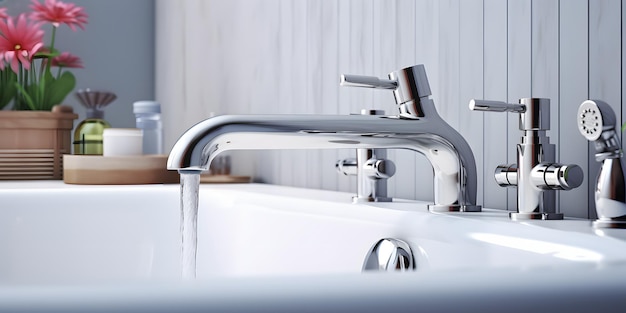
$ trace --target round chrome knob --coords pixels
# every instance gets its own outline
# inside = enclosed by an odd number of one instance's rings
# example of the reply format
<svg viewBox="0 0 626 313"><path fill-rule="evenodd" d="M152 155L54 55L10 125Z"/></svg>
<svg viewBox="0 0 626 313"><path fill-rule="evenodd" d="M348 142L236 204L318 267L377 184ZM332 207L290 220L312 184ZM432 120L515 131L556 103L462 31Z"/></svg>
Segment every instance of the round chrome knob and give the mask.
<svg viewBox="0 0 626 313"><path fill-rule="evenodd" d="M531 172L531 178L533 182L538 188L543 189L568 190L579 187L582 184L584 176L583 170L577 165L546 164L538 164Z"/></svg>
<svg viewBox="0 0 626 313"><path fill-rule="evenodd" d="M382 160L376 159L371 159L366 162L364 169L364 174L368 177L372 179L387 179L391 177L395 174L396 169L395 164L391 160L383 159Z"/></svg>

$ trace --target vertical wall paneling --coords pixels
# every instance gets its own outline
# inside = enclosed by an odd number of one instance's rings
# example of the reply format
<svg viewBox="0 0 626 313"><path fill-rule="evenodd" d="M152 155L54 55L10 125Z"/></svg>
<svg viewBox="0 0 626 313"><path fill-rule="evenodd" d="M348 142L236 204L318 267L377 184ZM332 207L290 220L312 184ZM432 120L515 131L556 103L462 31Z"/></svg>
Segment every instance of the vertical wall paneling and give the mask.
<svg viewBox="0 0 626 313"><path fill-rule="evenodd" d="M483 78L484 98L490 100L507 101L507 2L499 0L484 0L484 24L483 29L484 43L484 62L483 66L484 74ZM478 191L484 194L483 205L488 208L507 208L507 190L496 183L494 177L494 171L498 165L507 163L507 151L514 142L508 142L508 133L516 131L516 124L508 125L509 117L496 113L484 113L484 133L483 151L474 150L478 162L483 162L483 189ZM477 112L470 112L472 120L475 114L482 114Z"/></svg>
<svg viewBox="0 0 626 313"><path fill-rule="evenodd" d="M576 122L578 106L588 98L588 67L589 61L588 48L588 7L587 0L573 0L571 1L561 1L559 6L559 83L559 110L558 115L560 119L558 128L552 127L560 136L557 148L560 156L559 162L566 164L577 164L586 170L589 161L587 140L579 134ZM569 216L580 217L584 218L588 217L588 197L589 183L595 181L585 172L585 179L580 187L560 197L560 203L561 211ZM553 135L551 139L554 144L557 138Z"/></svg>
<svg viewBox="0 0 626 313"><path fill-rule="evenodd" d="M238 106L236 110L225 108L221 109L242 114L262 114L273 113L278 110L278 105L275 100L280 83L278 73L272 64L276 64L278 53L277 46L279 30L279 21L273 17L274 12L279 10L279 0L256 0L254 1L237 1L236 9L248 23L232 27L232 30L236 30L238 35L222 39L228 41L232 48L228 53L237 54L242 58L228 58L232 64L225 64L237 73L246 73L248 79L242 79L240 75L230 75L228 87L231 93L240 93L241 87L248 92L238 101L233 103L228 97L219 103L227 107L234 105ZM257 177L266 177L274 172L274 166L266 166L266 164L276 164L276 151L238 151L229 154L233 155L233 162L238 165L234 168L240 172L244 165L255 166ZM220 63L223 58L219 58L210 62ZM249 40L243 41L239 38L250 36ZM212 85L220 87L219 80ZM208 88L199 86L199 88L206 90ZM218 19L229 18L225 16ZM216 93L213 89L210 93ZM254 47L253 51L249 47Z"/></svg>
<svg viewBox="0 0 626 313"><path fill-rule="evenodd" d="M298 114L309 113L316 113L312 108L314 105L312 95L307 91L312 81L310 76L313 70L307 66L309 57L316 53L308 51L308 41L307 26L310 22L311 12L307 12L307 7L308 1L292 1L292 11L293 19L292 23L293 31L291 40L294 49L291 58L294 62L290 78L294 84L294 88L291 92L293 112ZM293 185L299 187L307 187L308 185L312 168L319 168L319 158L316 154L316 151L304 150L289 151L292 164L292 173Z"/></svg>
<svg viewBox="0 0 626 313"><path fill-rule="evenodd" d="M439 21L439 51L440 55L439 64L439 87L438 94L439 100L436 104L437 109L442 118L453 127L458 130L461 111L459 109L459 105L460 101L459 96L459 63L460 55L459 46L460 40L459 35L460 29L460 13L459 11L460 1L448 0L440 0Z"/></svg>
<svg viewBox="0 0 626 313"><path fill-rule="evenodd" d="M349 40L350 45L348 62L350 70L352 74L368 75L378 75L374 71L373 34L374 36L373 22L374 18L373 5L373 0L351 0ZM360 113L361 109L369 109L373 108L373 97L374 93L379 91L367 88L343 88L352 92L352 101L348 104L350 108L349 113Z"/></svg>
<svg viewBox="0 0 626 313"><path fill-rule="evenodd" d="M321 6L321 30L320 34L321 53L321 76L319 77L321 86L321 105L323 114L338 114L339 110L338 96L340 87L338 82L340 73L338 67L339 35L339 7L336 1L331 2L322 0L317 0ZM337 190L338 186L339 175L334 168L334 164L338 159L339 155L336 150L322 150L321 165L322 180L321 185L322 189ZM319 47L310 47L309 49L320 49Z"/></svg>
<svg viewBox="0 0 626 313"><path fill-rule="evenodd" d="M531 33L532 42L531 45L532 64L531 79L531 96L537 98L546 98L550 99L550 130L546 133L551 139L551 143L558 145L558 135L559 123L559 94L558 90L559 72L559 54L559 19L558 0L533 0L532 4Z"/></svg>
<svg viewBox="0 0 626 313"><path fill-rule="evenodd" d="M279 112L282 114L293 114L298 107L294 102L302 99L294 99L294 90L304 92L303 86L298 86L298 82L304 77L294 77L294 68L303 65L298 63L302 56L296 55L296 44L293 40L299 35L294 27L297 23L296 8L295 7L297 3L303 3L303 1L296 2L287 0L281 0L279 10L280 28L279 27L280 39L279 44L280 65L279 67L281 80L284 84L278 94ZM279 169L279 184L290 185L295 185L294 174L305 175L301 172L295 171L297 163L294 157L294 151L280 150L278 156L281 163Z"/></svg>
<svg viewBox="0 0 626 313"><path fill-rule="evenodd" d="M340 74L359 74L352 71L357 70L352 68L349 61L352 57L350 48L351 24L351 13L352 5L351 1L338 1L338 49L337 53L338 59L338 70ZM359 91L354 88L341 87L338 90L337 114L351 114L351 105L354 93ZM346 192L356 192L355 178L350 176L338 175L338 190ZM351 158L357 157L351 149L342 149L338 151L338 159Z"/></svg>
<svg viewBox="0 0 626 313"><path fill-rule="evenodd" d="M531 97L531 47L532 43L531 34L531 0L509 0L508 3L508 66L507 80L508 100L509 103L517 103L520 98ZM517 154L516 150L516 146L520 141L521 133L519 129L519 114L506 113L508 121L508 139L506 144L508 163L513 164L517 162L516 158ZM508 192L508 210L516 210L517 206L517 188L507 188Z"/></svg>
<svg viewBox="0 0 626 313"><path fill-rule="evenodd" d="M478 190L477 203L483 204L483 164L482 151L484 151L483 136L483 112L471 112L468 106L469 102L472 98L483 99L483 72L484 68L483 61L483 0L466 0L460 2L460 32L459 37L460 41L459 80L459 102L449 104L455 106L460 115L458 130L463 134L475 155L477 173L482 173L477 176ZM472 118L464 118L470 116Z"/></svg>
<svg viewBox="0 0 626 313"><path fill-rule="evenodd" d="M425 64L436 107L442 118L465 136L474 152L479 172L479 201L486 207L516 210L516 188L500 188L492 178L496 165L516 162L516 145L521 139L518 114L470 112L466 106L470 98L479 98L515 102L526 96L551 98L551 142L557 146L557 162L581 165L585 171L584 187L559 193L560 210L568 216L595 217L593 191L599 166L594 157L595 151L576 129L576 111L581 102L588 98L604 100L612 106L621 122L626 120L624 82L622 75L624 52L626 6L616 0L349 0L310 0L302 1L280 0L185 0L173 4L168 1L156 0L156 98L163 103L166 147L170 147L184 130L213 113L222 114L262 113L351 114L366 108L384 109L388 115L397 113L392 94L386 91L338 87L338 78L341 73L383 76L391 71L416 64ZM282 151L241 154L235 160L235 173L256 175L258 180L270 183L355 192L357 179L335 174L334 163L337 159L356 156L353 149L337 151ZM433 196L432 169L426 158L409 151L389 151L389 156L398 166L398 173L387 183L392 197L431 200Z"/></svg>
<svg viewBox="0 0 626 313"><path fill-rule="evenodd" d="M213 49L208 49L209 45L203 32L191 31L195 28L204 29L212 29L211 21L205 17L208 15L208 2L200 1L188 1L185 16L185 42L184 59L189 61L185 63L185 89L187 104L199 104L197 110L186 110L185 113L204 117L208 117L210 113L217 110L215 101L209 101L209 95L214 94L211 92L206 92L207 88L203 88L207 81L215 81L209 77L214 72L210 70L214 65L215 57ZM208 50L208 55L207 62L203 62L201 66L197 62L207 56L206 50ZM203 45L201 49L197 48L199 42ZM198 67L204 68L202 70L192 70Z"/></svg>
<svg viewBox="0 0 626 313"><path fill-rule="evenodd" d="M589 1L589 97L592 99L599 99L605 101L612 107L617 117L621 116L621 5L620 1L604 0L598 0L596 1ZM596 177L599 169L597 162L589 162L589 169L586 173L591 177ZM595 203L591 200L589 204L590 212L590 216L595 217ZM590 161L594 160L593 155L596 152L590 148Z"/></svg>
<svg viewBox="0 0 626 313"><path fill-rule="evenodd" d="M160 65L157 69L157 74L155 78L155 96L162 104L165 149L169 150L173 144L186 129L184 113L193 109L188 107L184 90L185 81L183 58L171 58L172 55L182 55L184 50L184 27L185 2L180 3L164 0L158 0L156 7L156 18L159 22L155 24L157 36L155 53L156 63Z"/></svg>
<svg viewBox="0 0 626 313"><path fill-rule="evenodd" d="M307 17L305 25L306 29L306 71L304 77L306 92L305 98L306 102L304 113L311 113L320 114L323 109L322 104L322 55L323 51L322 39L322 4L321 0L307 0L305 13ZM306 188L321 189L322 184L322 171L332 169L332 164L322 164L322 150L310 150L305 152L306 156L306 163L304 166L306 173Z"/></svg>

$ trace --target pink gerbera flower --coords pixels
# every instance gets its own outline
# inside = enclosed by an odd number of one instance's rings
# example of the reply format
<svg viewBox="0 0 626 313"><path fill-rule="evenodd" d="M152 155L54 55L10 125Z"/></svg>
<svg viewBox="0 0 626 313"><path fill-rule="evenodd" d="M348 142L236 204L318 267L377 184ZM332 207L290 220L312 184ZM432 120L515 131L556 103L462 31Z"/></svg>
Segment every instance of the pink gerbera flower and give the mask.
<svg viewBox="0 0 626 313"><path fill-rule="evenodd" d="M27 22L25 14L20 14L16 23L14 23L13 18L9 17L5 20L0 20L0 60L4 59L11 67L14 72L18 74L20 62L24 69L29 70L32 58L39 49L44 46L43 41L44 32L40 29L41 23L33 23Z"/></svg>
<svg viewBox="0 0 626 313"><path fill-rule="evenodd" d="M84 13L83 8L71 3L65 3L61 1L53 0L47 0L43 3L38 2L37 0L33 0L31 7L34 11L31 16L34 20L53 23L51 24L55 27L59 27L61 23L68 25L74 32L77 26L84 30L84 24L87 24L88 15Z"/></svg>
<svg viewBox="0 0 626 313"><path fill-rule="evenodd" d="M64 52L59 55L53 58L52 57L52 62L51 64L52 66L68 68L83 68L82 60L79 57L72 54L68 52Z"/></svg>
<svg viewBox="0 0 626 313"><path fill-rule="evenodd" d="M7 9L8 8L0 8L0 19L4 19L8 18L8 14L6 13Z"/></svg>

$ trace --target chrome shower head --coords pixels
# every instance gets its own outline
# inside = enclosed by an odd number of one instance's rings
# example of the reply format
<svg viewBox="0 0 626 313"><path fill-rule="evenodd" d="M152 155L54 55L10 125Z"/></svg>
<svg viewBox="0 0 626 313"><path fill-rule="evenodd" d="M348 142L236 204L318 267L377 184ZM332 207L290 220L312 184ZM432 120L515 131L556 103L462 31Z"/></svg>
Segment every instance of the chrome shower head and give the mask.
<svg viewBox="0 0 626 313"><path fill-rule="evenodd" d="M579 106L578 113L577 124L580 132L586 139L595 143L597 161L601 161L608 158L617 158L621 157L621 146L619 137L616 129L617 121L616 116L612 108L605 102L598 100L586 100Z"/></svg>
<svg viewBox="0 0 626 313"><path fill-rule="evenodd" d="M626 228L626 181L623 163L621 158L622 154L620 139L616 130L617 122L616 116L613 110L607 103L597 100L586 100L579 106L577 122L580 133L588 140L594 142L596 151L595 157L597 161L602 163L596 182L594 197L598 219L592 223L595 228Z"/></svg>

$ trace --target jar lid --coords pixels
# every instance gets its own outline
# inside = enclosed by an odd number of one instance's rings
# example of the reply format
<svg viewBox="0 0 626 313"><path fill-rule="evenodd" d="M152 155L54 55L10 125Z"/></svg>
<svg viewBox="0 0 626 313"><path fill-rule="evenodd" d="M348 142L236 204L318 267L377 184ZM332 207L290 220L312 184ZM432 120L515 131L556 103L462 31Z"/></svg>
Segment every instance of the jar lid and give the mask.
<svg viewBox="0 0 626 313"><path fill-rule="evenodd" d="M160 105L158 102L149 100L143 100L141 101L137 101L133 103L133 112L134 114L141 113L161 113Z"/></svg>

